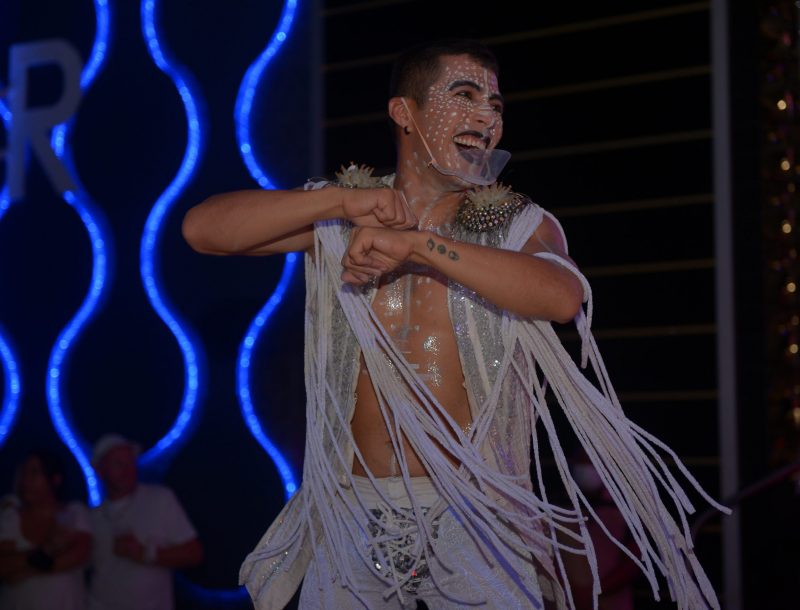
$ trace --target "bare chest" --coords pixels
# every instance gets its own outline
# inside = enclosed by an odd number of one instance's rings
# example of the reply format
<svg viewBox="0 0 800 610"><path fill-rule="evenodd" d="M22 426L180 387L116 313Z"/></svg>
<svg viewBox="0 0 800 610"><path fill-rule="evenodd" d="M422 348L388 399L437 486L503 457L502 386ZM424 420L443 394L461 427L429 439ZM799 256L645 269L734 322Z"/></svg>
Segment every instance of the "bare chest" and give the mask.
<svg viewBox="0 0 800 610"><path fill-rule="evenodd" d="M373 309L394 343L404 357L431 389L442 388L452 381L461 387L461 372L455 339L447 305L447 279L429 270L418 270L387 277L380 286L373 302Z"/></svg>

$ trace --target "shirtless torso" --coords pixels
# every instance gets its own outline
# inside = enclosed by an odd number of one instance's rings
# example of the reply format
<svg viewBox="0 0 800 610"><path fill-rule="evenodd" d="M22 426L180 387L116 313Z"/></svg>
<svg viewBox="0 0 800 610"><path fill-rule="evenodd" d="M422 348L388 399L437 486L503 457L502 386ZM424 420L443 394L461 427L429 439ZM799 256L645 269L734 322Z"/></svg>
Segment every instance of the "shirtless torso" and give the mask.
<svg viewBox="0 0 800 610"><path fill-rule="evenodd" d="M427 270L415 269L410 271L388 277L379 287L373 303L373 308L392 339L437 399L462 429L467 427L471 418L459 357L447 306L447 288L445 279ZM390 438L369 375L362 358L356 389L357 400L352 425L354 438L374 476L383 477L399 475ZM426 476L425 469L406 442L409 472L410 476ZM352 471L361 476L366 474L357 460Z"/></svg>
<svg viewBox="0 0 800 610"><path fill-rule="evenodd" d="M447 278L429 267L407 264L395 272L382 277L373 301L373 309L394 343L446 411L462 429L466 430L472 420L458 351L447 303ZM356 402L352 425L354 439L372 473L379 477L400 476L388 430L384 421L370 377L362 357L356 388ZM446 228L454 209L454 203L461 198L449 196L449 200L431 215L433 206L419 210L420 225L431 227L442 224ZM405 448L410 476L427 476L425 469L406 441ZM353 474L365 476L364 468L355 460ZM412 205L418 202L415 197L410 197Z"/></svg>

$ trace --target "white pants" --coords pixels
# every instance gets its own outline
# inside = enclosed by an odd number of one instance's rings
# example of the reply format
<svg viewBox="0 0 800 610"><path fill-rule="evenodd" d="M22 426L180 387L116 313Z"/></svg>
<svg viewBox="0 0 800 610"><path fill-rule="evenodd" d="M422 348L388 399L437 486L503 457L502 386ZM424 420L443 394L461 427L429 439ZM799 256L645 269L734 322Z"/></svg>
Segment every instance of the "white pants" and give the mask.
<svg viewBox="0 0 800 610"><path fill-rule="evenodd" d="M445 591L439 590L429 574L409 590L403 589L402 598L395 592L386 600L383 595L390 583L376 576L366 565L358 549L349 547L327 562L318 557L312 558L303 583L299 606L299 610L345 610L356 609L379 610L410 610L417 607L417 601L424 601L430 610L445 610L471 607L489 610L542 609L544 605L535 570L531 562L520 557L511 565L501 558L495 558L489 565L470 534L461 524L451 509L445 509L438 518L438 536L434 554L430 559L430 572L447 575ZM439 497L429 479L418 476L412 480L412 490L421 507L430 508ZM405 508L410 506L402 480L389 478L378 480L384 492L398 506ZM368 480L356 476L356 487L367 506L386 512L387 507ZM354 575L356 592L341 584L330 561L349 563ZM383 520L393 525L397 522L388 514ZM442 558L453 572L448 572L438 559Z"/></svg>

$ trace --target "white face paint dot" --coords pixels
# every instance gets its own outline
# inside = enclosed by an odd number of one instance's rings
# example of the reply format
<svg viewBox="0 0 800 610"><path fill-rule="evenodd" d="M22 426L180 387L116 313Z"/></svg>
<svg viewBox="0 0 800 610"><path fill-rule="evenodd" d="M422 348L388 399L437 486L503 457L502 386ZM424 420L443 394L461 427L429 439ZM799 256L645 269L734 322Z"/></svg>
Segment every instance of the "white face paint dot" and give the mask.
<svg viewBox="0 0 800 610"><path fill-rule="evenodd" d="M427 143L436 162L445 167L454 168L466 162L460 154L460 146L494 148L502 135L501 105L496 75L467 56L440 56L440 76L429 88L421 115L424 119L419 126L421 134ZM463 140L457 144L453 139L460 136Z"/></svg>

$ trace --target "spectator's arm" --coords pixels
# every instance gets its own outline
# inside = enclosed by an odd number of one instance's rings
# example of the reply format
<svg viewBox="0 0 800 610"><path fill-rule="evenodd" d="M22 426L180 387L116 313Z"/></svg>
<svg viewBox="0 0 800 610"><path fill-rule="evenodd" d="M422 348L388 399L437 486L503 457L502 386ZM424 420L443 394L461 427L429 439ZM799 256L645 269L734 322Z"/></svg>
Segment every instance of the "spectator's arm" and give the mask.
<svg viewBox="0 0 800 610"><path fill-rule="evenodd" d="M64 548L53 554L54 563L52 570L54 572L66 571L87 564L91 553L92 536L86 532L75 532L70 538L69 544Z"/></svg>
<svg viewBox="0 0 800 610"><path fill-rule="evenodd" d="M0 541L0 582L12 584L21 581L35 573L27 561L28 553L16 550L16 544L12 541Z"/></svg>
<svg viewBox="0 0 800 610"><path fill-rule="evenodd" d="M195 538L186 542L179 544L165 547L161 547L156 550L155 564L159 566L174 569L194 567L203 561L203 549L199 539Z"/></svg>

